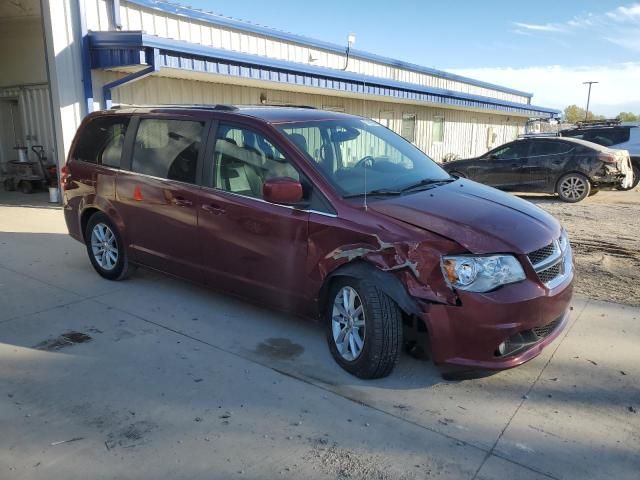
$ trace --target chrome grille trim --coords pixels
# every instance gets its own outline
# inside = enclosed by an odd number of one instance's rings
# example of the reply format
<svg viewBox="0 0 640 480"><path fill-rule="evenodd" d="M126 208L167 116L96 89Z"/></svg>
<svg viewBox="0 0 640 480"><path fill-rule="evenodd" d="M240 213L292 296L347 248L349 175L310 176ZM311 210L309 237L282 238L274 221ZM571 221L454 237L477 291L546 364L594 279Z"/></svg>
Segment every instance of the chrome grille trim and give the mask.
<svg viewBox="0 0 640 480"><path fill-rule="evenodd" d="M572 273L573 264L572 263L572 252L569 244L563 252L560 246L560 239L556 239L550 244L542 248L529 253L527 256L540 281L548 288L552 289L562 284Z"/></svg>

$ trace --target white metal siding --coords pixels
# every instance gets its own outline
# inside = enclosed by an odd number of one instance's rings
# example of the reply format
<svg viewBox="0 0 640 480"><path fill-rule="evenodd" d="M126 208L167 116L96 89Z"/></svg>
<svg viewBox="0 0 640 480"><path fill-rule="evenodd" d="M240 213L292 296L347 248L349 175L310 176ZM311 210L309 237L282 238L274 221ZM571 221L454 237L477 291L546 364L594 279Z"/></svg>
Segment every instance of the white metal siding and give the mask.
<svg viewBox="0 0 640 480"><path fill-rule="evenodd" d="M0 98L9 98L17 100L21 118L20 119L23 126L24 138L21 139L23 145L30 147L33 145L43 145L46 153L49 158L55 158L55 149L52 119L49 96L49 88L45 85L32 86L5 88L0 88Z"/></svg>
<svg viewBox="0 0 640 480"><path fill-rule="evenodd" d="M120 10L123 30L142 30L149 34L250 54L260 55L276 59L336 69L343 69L346 57L335 53L248 32L218 26L201 21L144 8L122 0ZM357 58L352 58L349 62L348 71L368 75L445 89L520 103L528 103L527 97L452 80L424 73L398 68L383 64ZM109 30L110 16L107 6L109 0L87 0L87 21L89 30ZM312 63L311 58L317 59Z"/></svg>
<svg viewBox="0 0 640 480"><path fill-rule="evenodd" d="M515 138L520 133L524 132L525 118L419 106L304 93L164 77L148 77L142 80L114 89L112 94L114 103L135 104L259 104L261 94L266 94L268 104L287 104L308 105L320 108L339 110L368 117L387 125L400 134L403 113L416 114L416 145L439 162L445 155L452 153L464 158L478 155L487 151L487 131L491 128L497 135L495 146ZM444 117L444 143L434 143L430 140L433 117ZM121 77L121 73L94 71L94 88Z"/></svg>

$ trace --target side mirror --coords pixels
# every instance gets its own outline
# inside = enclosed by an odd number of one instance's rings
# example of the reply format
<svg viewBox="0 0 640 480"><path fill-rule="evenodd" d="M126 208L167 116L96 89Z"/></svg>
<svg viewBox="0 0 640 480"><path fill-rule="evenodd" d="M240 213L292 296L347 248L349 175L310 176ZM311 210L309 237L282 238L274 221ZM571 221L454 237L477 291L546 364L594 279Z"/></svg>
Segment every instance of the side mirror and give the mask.
<svg viewBox="0 0 640 480"><path fill-rule="evenodd" d="M498 156L495 154L490 154L488 158L492 160L498 159Z"/></svg>
<svg viewBox="0 0 640 480"><path fill-rule="evenodd" d="M303 190L300 182L289 177L277 177L266 180L263 185L263 199L269 202L278 204L291 205L301 202L303 198Z"/></svg>

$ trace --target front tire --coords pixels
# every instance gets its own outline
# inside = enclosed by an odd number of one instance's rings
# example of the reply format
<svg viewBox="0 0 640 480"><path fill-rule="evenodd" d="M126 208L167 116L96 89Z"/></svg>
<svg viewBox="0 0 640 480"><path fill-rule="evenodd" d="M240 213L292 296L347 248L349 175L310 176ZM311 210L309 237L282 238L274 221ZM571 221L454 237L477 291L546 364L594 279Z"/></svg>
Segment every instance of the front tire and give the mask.
<svg viewBox="0 0 640 480"><path fill-rule="evenodd" d="M103 212L97 212L89 218L85 231L85 243L90 260L97 273L103 277L110 280L121 280L127 278L131 271L131 267L127 258L127 253L121 236L117 228L109 218Z"/></svg>
<svg viewBox="0 0 640 480"><path fill-rule="evenodd" d="M588 178L586 176L579 173L570 173L561 177L558 182L556 190L559 197L562 201L570 203L576 203L581 201L589 195L591 190L591 185Z"/></svg>
<svg viewBox="0 0 640 480"><path fill-rule="evenodd" d="M343 369L360 378L367 379L381 378L390 374L398 360L402 345L402 314L396 303L388 296L369 281L346 277L333 282L329 294L329 303L326 309L326 324L328 345L334 359Z"/></svg>

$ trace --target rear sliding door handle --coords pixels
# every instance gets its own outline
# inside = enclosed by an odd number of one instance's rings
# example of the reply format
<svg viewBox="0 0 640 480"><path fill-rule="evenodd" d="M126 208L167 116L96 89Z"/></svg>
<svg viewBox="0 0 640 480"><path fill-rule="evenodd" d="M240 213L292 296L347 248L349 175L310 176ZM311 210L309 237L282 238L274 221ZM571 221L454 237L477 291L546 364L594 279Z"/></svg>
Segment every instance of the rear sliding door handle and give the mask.
<svg viewBox="0 0 640 480"><path fill-rule="evenodd" d="M172 197L171 203L175 205L182 207L188 207L193 205L192 201L189 200L182 197Z"/></svg>
<svg viewBox="0 0 640 480"><path fill-rule="evenodd" d="M212 204L204 204L201 209L209 213L216 215L224 214L226 210L222 207L218 205Z"/></svg>

